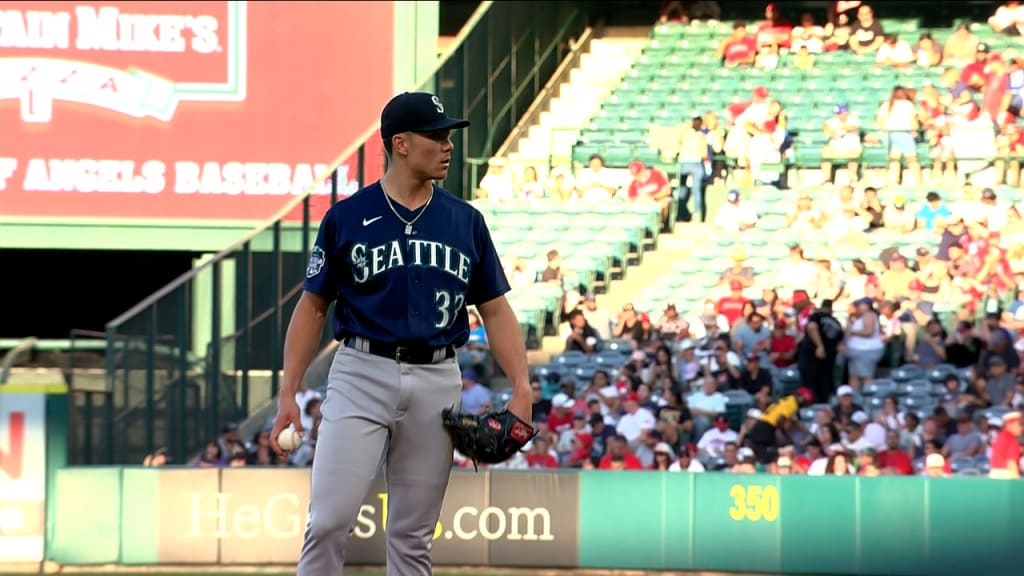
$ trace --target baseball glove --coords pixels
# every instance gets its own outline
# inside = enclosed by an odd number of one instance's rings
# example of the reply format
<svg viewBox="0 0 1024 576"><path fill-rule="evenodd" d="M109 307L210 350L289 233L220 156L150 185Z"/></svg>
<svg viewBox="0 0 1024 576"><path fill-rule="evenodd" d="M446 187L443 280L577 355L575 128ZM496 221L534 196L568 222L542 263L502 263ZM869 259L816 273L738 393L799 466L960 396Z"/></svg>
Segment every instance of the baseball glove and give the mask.
<svg viewBox="0 0 1024 576"><path fill-rule="evenodd" d="M442 411L443 424L453 441L456 450L473 461L475 470L478 463L495 464L508 460L524 447L536 434L532 426L507 410L477 415L455 412L453 407Z"/></svg>

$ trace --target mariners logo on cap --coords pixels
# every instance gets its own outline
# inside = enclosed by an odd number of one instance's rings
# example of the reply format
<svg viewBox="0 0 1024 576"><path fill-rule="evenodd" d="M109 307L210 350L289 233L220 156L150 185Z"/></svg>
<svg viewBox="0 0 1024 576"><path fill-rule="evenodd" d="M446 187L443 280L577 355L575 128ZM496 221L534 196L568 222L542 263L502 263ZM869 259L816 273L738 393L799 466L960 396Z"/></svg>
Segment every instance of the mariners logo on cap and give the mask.
<svg viewBox="0 0 1024 576"><path fill-rule="evenodd" d="M320 273L326 261L326 256L324 250L318 246L314 246L310 256L309 262L307 266L306 273L307 278L312 278Z"/></svg>

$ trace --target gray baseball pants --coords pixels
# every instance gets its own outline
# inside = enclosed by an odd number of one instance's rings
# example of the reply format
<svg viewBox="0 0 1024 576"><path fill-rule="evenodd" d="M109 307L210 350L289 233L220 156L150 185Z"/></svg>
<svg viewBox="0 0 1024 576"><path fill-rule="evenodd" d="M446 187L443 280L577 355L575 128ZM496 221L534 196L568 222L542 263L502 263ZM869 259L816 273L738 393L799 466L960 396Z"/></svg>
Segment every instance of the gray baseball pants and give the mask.
<svg viewBox="0 0 1024 576"><path fill-rule="evenodd" d="M453 458L453 445L440 420L443 408L461 405L461 377L455 358L428 365L410 365L341 346L336 353L330 372L311 476L310 514L296 576L342 576L346 546L358 514L380 466L384 465L388 492L386 540L387 576L431 576L431 542L448 484Z"/></svg>

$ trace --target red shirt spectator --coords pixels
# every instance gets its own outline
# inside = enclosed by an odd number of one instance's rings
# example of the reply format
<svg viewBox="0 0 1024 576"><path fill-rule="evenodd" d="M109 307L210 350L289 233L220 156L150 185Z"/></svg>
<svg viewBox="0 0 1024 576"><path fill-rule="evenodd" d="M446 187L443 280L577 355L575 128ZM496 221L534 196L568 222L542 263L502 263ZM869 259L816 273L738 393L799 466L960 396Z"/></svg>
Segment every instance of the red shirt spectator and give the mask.
<svg viewBox="0 0 1024 576"><path fill-rule="evenodd" d="M530 468L558 468L558 461L552 454L548 453L540 454L532 453L527 455L525 457Z"/></svg>
<svg viewBox="0 0 1024 576"><path fill-rule="evenodd" d="M914 471L912 462L908 454L898 449L896 450L887 450L878 454L878 465L880 469L891 469L902 475L913 475Z"/></svg>
<svg viewBox="0 0 1024 576"><path fill-rule="evenodd" d="M992 443L990 459L990 478L1009 479L1019 478L1020 474L1019 467L1022 453L1018 438L1022 430L1021 413L1017 411L1007 413L1003 417L1003 428L996 436ZM1011 465L1016 462L1016 466Z"/></svg>
<svg viewBox="0 0 1024 576"><path fill-rule="evenodd" d="M573 425L573 410L576 405L576 401L564 393L558 393L552 399L552 408L548 418L548 424L549 428L553 433L558 434L564 431L571 429Z"/></svg>
<svg viewBox="0 0 1024 576"><path fill-rule="evenodd" d="M634 178L631 182L627 192L630 199L636 199L641 196L653 199L660 199L664 192L671 193L668 180L662 172L656 169L646 167L641 161L635 161L630 163L628 168L630 173Z"/></svg>
<svg viewBox="0 0 1024 576"><path fill-rule="evenodd" d="M730 280L730 287L731 295L720 298L717 304L717 312L726 318L731 327L741 318L744 306L749 300L743 296L743 285L741 281L737 279Z"/></svg>
<svg viewBox="0 0 1024 576"><path fill-rule="evenodd" d="M796 345L796 341L794 336L787 333L786 329L788 325L786 321L781 318L775 322L769 345L769 356L774 365L780 368L792 365L796 362L795 357Z"/></svg>
<svg viewBox="0 0 1024 576"><path fill-rule="evenodd" d="M971 88L978 90L982 89L987 83L991 72L989 66L989 60L993 58L998 58L998 55L989 55L989 49L987 44L983 43L979 43L977 47L976 57L975 61L967 65L962 69L960 77L960 83Z"/></svg>
<svg viewBox="0 0 1024 576"><path fill-rule="evenodd" d="M757 52L756 38L747 34L745 23L738 21L734 24L732 35L720 45L716 51L716 57L724 59L725 66L732 67L742 65L752 65L755 59Z"/></svg>
<svg viewBox="0 0 1024 576"><path fill-rule="evenodd" d="M622 456L624 464L624 469L629 470L644 470L643 466L640 460L633 454L629 452L627 452ZM604 470L608 470L612 469L612 463L614 456L610 453L602 457L599 464L598 469Z"/></svg>
<svg viewBox="0 0 1024 576"><path fill-rule="evenodd" d="M766 21L759 25L756 37L759 42L774 42L780 48L789 48L791 35L793 27L790 21L781 17L778 7L775 3L769 3L765 9L765 15Z"/></svg>

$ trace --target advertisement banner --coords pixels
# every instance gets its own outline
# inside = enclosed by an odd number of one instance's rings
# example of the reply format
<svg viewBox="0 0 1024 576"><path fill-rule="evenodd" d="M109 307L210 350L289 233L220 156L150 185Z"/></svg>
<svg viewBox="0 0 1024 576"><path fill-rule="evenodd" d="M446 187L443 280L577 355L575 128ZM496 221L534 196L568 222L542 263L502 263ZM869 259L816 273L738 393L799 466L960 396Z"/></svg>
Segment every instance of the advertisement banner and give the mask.
<svg viewBox="0 0 1024 576"><path fill-rule="evenodd" d="M392 2L96 1L67 2L5 1L0 9L0 208L2 215L54 217L119 217L175 219L265 220L326 175L330 163L378 119L382 103L392 95L394 11ZM341 192L355 185L355 158L339 170ZM371 172L380 168L373 149L366 162ZM330 186L321 183L315 193L328 195Z"/></svg>
<svg viewBox="0 0 1024 576"><path fill-rule="evenodd" d="M142 507L135 516L159 518L155 560L159 564L292 564L297 561L308 517L309 470L227 469L200 470L170 469L160 470L154 513ZM474 473L455 471L452 476L435 534L432 555L436 565L575 566L577 559L578 480L576 474ZM364 500L349 541L347 557L351 564L384 564L388 498L383 480L379 478Z"/></svg>
<svg viewBox="0 0 1024 576"><path fill-rule="evenodd" d="M0 565L6 563L37 562L43 559L46 510L47 465L46 460L46 394L40 391L0 386Z"/></svg>

